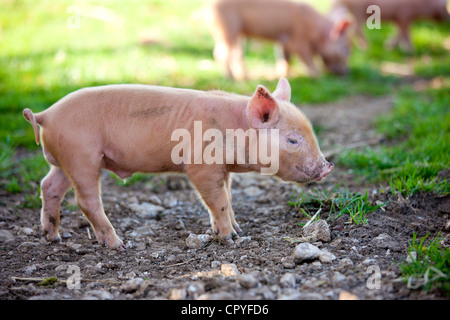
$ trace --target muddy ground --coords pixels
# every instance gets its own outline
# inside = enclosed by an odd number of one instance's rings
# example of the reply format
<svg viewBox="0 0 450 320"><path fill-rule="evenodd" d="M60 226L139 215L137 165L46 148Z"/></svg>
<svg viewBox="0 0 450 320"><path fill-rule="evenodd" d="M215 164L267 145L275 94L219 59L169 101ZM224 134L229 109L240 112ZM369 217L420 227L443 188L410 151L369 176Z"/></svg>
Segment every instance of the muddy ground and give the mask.
<svg viewBox="0 0 450 320"><path fill-rule="evenodd" d="M443 226L450 215L450 196L419 195L407 200L378 193L379 187L354 176L351 170L337 167L323 182L302 187L303 193L317 189L331 191L337 183L346 183L352 192L368 191L371 201L390 201L384 208L370 214L367 224L348 223L348 217L328 220L330 239L311 239L310 243L321 251L321 255L302 261L292 255L299 242L292 241L302 236L302 228L297 223L307 221L298 209L287 205L293 193L298 195L299 185L253 174L234 175L233 180L233 207L243 232L233 245L229 245L214 241L204 241L210 234L209 217L185 178L177 175L162 175L127 187L119 186L106 171L102 176L104 205L109 218L128 248L124 253L99 246L89 224L75 205L73 191L68 194L63 204L60 232L63 243L49 243L43 238L39 220L39 209L23 209L24 194L11 195L1 190L0 211L0 299L221 299L337 299L345 297L364 299L446 299L441 292L410 289L401 281L399 265L407 256L407 247L414 231L421 237L429 233L435 237L440 230L442 237L449 237ZM371 122L376 115L389 112L393 102L390 97L375 98L353 97L337 103L303 107L303 111L321 128L319 136L324 153L332 158L342 149L338 146L354 147L383 142L383 138L372 129ZM51 283L51 277L56 277L59 282ZM320 217L328 217L324 211Z"/></svg>

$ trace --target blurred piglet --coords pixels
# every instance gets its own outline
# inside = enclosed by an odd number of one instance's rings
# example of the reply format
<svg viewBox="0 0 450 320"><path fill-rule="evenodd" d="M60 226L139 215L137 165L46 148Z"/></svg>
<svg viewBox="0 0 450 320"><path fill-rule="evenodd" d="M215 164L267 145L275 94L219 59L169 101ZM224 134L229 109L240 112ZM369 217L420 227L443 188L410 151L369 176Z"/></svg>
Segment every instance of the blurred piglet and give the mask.
<svg viewBox="0 0 450 320"><path fill-rule="evenodd" d="M410 33L410 25L415 21L421 19L428 19L436 21L444 21L449 19L450 17L446 7L448 0L336 0L334 6L334 10L339 10L343 7L350 12L355 19L355 34L360 46L364 48L368 45L362 32L368 19L373 23L376 16L370 17L378 13L374 10L378 10L380 20L392 22L396 24L398 29L398 35L390 40L387 44L389 48L401 46L408 51L412 51L412 47ZM370 7L375 5L379 8Z"/></svg>
<svg viewBox="0 0 450 320"><path fill-rule="evenodd" d="M277 62L277 75L284 77L288 76L289 60L292 55L298 55L306 65L310 76L319 76L319 71L314 62L315 55L321 57L326 69L331 73L341 75L348 72L347 60L350 52L350 45L346 31L349 22L344 18L340 18L333 22L331 18L321 14L308 4L282 0L218 0L212 6L213 19L212 28L212 34L215 41L214 56L217 61L224 66L228 76L240 81L246 77L243 60L243 53L241 41L241 37L258 38L274 41L281 46L282 52Z"/></svg>
<svg viewBox="0 0 450 320"><path fill-rule="evenodd" d="M45 234L53 241L60 241L58 229L61 201L70 187L74 188L78 205L90 222L100 243L112 248L124 249L123 244L105 214L100 195L100 172L103 167L123 178L129 177L135 172L181 172L186 174L209 210L213 232L230 244L240 230L231 207L231 172L259 171L263 174L274 174L283 179L298 182L318 181L330 173L335 165L326 161L319 148L310 123L301 111L290 103L291 89L287 80L282 77L272 95L264 86L259 86L251 97L216 91L207 92L194 90L144 85L111 85L81 89L66 96L45 111L34 114L29 108L23 111L24 116L33 126L36 142L42 144L44 156L51 166L50 173L41 181L41 196L42 200L41 223Z"/></svg>

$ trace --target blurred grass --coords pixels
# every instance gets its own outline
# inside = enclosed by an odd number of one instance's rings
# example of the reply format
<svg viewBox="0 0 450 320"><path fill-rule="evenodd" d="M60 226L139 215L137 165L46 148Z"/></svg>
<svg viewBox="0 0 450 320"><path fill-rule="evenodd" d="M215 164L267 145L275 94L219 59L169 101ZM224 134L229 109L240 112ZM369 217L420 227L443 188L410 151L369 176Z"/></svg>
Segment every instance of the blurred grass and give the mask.
<svg viewBox="0 0 450 320"><path fill-rule="evenodd" d="M9 168L0 177L7 180L6 172L17 170L12 159L18 146L36 150L31 126L23 119L21 112L26 106L36 112L47 108L67 94L82 87L115 83L142 83L201 89L218 89L244 94L251 94L258 83L265 85L272 91L277 84L272 75L276 66L272 44L262 41L246 41L245 65L254 80L243 82L234 82L225 78L219 66L213 61L212 52L214 43L209 33L207 22L198 10L209 2L202 0L144 0L119 1L101 0L95 1L5 0L0 3L0 146L4 151L0 166ZM416 76L431 78L450 75L450 52L443 47L444 39L449 36L450 24L436 24L429 22L422 22L414 25L412 32L416 52L407 55L399 50L385 51L383 43L395 30L388 24L383 24L380 30L366 30L370 45L365 52L354 47L350 60L350 75L343 77L324 75L314 80L301 75L302 64L296 58L293 62L294 76L290 80L293 91L292 99L295 104L307 103L330 102L355 94L374 95L389 94L404 83L401 76L382 72L383 67L388 63L411 66ZM308 1L325 13L331 2L325 0ZM105 20L76 15L79 10L93 13ZM43 176L39 171L34 175Z"/></svg>

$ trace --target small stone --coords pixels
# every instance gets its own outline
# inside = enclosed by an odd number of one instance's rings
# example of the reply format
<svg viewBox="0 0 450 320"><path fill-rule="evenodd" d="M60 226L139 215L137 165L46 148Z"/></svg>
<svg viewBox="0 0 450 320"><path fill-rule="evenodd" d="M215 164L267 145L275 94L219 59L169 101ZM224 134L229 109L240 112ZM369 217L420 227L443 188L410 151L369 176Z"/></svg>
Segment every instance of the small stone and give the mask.
<svg viewBox="0 0 450 320"><path fill-rule="evenodd" d="M140 286L144 281L142 278L136 278L129 280L122 284L121 287L122 291L126 293L130 293L134 292L138 290Z"/></svg>
<svg viewBox="0 0 450 320"><path fill-rule="evenodd" d="M322 251L317 247L308 243L302 243L298 245L295 247L292 257L295 263L301 263L307 261L311 261L318 258L322 253Z"/></svg>
<svg viewBox="0 0 450 320"><path fill-rule="evenodd" d="M191 249L199 249L205 244L212 239L210 235L204 234L197 235L192 233L190 233L188 237L185 242L186 242L187 247Z"/></svg>
<svg viewBox="0 0 450 320"><path fill-rule="evenodd" d="M295 268L295 262L291 259L293 258L287 257L283 257L281 260L281 262L284 268L287 269L291 269Z"/></svg>
<svg viewBox="0 0 450 320"><path fill-rule="evenodd" d="M287 290L282 293L282 294L278 296L278 300L298 300L302 298L302 294L296 290L292 289L287 289Z"/></svg>
<svg viewBox="0 0 450 320"><path fill-rule="evenodd" d="M169 300L185 300L187 296L187 292L186 289L182 288L180 289L176 288L172 288L169 292L168 297Z"/></svg>
<svg viewBox="0 0 450 320"><path fill-rule="evenodd" d="M26 227L22 229L21 232L23 234L29 236L33 234L34 233L33 229Z"/></svg>
<svg viewBox="0 0 450 320"><path fill-rule="evenodd" d="M392 237L386 233L383 233L378 236L372 240L371 240L369 244L374 247L381 249L389 249L395 251L400 251L403 249L401 244Z"/></svg>
<svg viewBox="0 0 450 320"><path fill-rule="evenodd" d="M294 273L288 272L281 277L280 282L281 286L285 288L291 288L295 287L296 279L296 277Z"/></svg>
<svg viewBox="0 0 450 320"><path fill-rule="evenodd" d="M147 245L146 244L145 242L141 242L136 245L136 250L139 251L145 250Z"/></svg>
<svg viewBox="0 0 450 320"><path fill-rule="evenodd" d="M411 252L407 255L406 262L411 263L415 262L417 259L417 253L414 251Z"/></svg>
<svg viewBox="0 0 450 320"><path fill-rule="evenodd" d="M84 300L113 300L114 298L114 296L109 292L105 290L89 290L91 291L87 291L82 298Z"/></svg>
<svg viewBox="0 0 450 320"><path fill-rule="evenodd" d="M303 230L303 234L305 237L310 236L314 238L314 241L330 242L331 237L330 236L330 230L328 225L326 221L324 220L319 220L315 222L314 222L306 228Z"/></svg>
<svg viewBox="0 0 450 320"><path fill-rule="evenodd" d="M0 230L0 242L7 242L14 241L15 238L11 231L2 229L4 230Z"/></svg>
<svg viewBox="0 0 450 320"><path fill-rule="evenodd" d="M235 240L235 244L239 246L245 243L247 243L251 241L251 236L247 236L243 237L239 237L236 239Z"/></svg>
<svg viewBox="0 0 450 320"><path fill-rule="evenodd" d="M367 258L361 263L364 265L372 265L377 264L377 260L372 258Z"/></svg>
<svg viewBox="0 0 450 320"><path fill-rule="evenodd" d="M162 206L156 205L146 202L142 202L141 204L133 203L129 205L129 208L144 218L148 218L153 219L157 217L164 209Z"/></svg>
<svg viewBox="0 0 450 320"><path fill-rule="evenodd" d="M323 253L319 256L319 260L323 263L330 263L337 258L336 257L333 253L323 251Z"/></svg>
<svg viewBox="0 0 450 320"><path fill-rule="evenodd" d="M264 193L264 191L259 188L255 186L252 186L248 187L243 190L246 195L250 197L256 197Z"/></svg>
<svg viewBox="0 0 450 320"><path fill-rule="evenodd" d="M206 293L199 296L197 300L233 300L237 298L232 294L227 292L219 292L217 293Z"/></svg>
<svg viewBox="0 0 450 320"><path fill-rule="evenodd" d="M222 264L221 267L221 271L223 275L227 277L228 276L236 276L240 274L240 273L236 265L234 264Z"/></svg>
<svg viewBox="0 0 450 320"><path fill-rule="evenodd" d="M340 264L339 265L336 269L340 271L345 272L346 270L353 269L354 265L353 261L349 258L342 258L344 259L340 260Z"/></svg>
<svg viewBox="0 0 450 320"><path fill-rule="evenodd" d="M200 296L205 293L205 287L203 283L201 282L194 282L187 287L187 292L188 296L192 298L192 299L196 299Z"/></svg>
<svg viewBox="0 0 450 320"><path fill-rule="evenodd" d="M219 261L215 260L211 262L211 267L214 268L218 268L220 267L222 263Z"/></svg>
<svg viewBox="0 0 450 320"><path fill-rule="evenodd" d="M256 277L254 275L250 274L241 274L243 275L238 275L237 279L240 285L244 288L249 289L257 287L258 283L258 281Z"/></svg>
<svg viewBox="0 0 450 320"><path fill-rule="evenodd" d="M341 273L336 271L337 272L334 272L332 279L333 282L336 283L343 281L344 281L346 280L346 276L342 274Z"/></svg>
<svg viewBox="0 0 450 320"><path fill-rule="evenodd" d="M37 265L35 264L32 265L27 267L25 271L25 274L30 275L35 271L37 270Z"/></svg>
<svg viewBox="0 0 450 320"><path fill-rule="evenodd" d="M151 195L148 199L149 202L156 205L161 206L162 204L162 202L159 197L153 194L154 195Z"/></svg>
<svg viewBox="0 0 450 320"><path fill-rule="evenodd" d="M184 222L180 219L179 219L175 222L174 227L174 229L177 230L185 230L185 226Z"/></svg>

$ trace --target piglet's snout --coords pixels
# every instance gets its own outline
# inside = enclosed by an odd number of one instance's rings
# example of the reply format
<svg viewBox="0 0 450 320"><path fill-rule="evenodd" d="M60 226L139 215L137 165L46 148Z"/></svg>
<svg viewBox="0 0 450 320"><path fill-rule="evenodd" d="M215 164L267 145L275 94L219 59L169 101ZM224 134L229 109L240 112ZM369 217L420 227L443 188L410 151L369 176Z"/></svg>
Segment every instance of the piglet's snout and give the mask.
<svg viewBox="0 0 450 320"><path fill-rule="evenodd" d="M331 162L325 161L320 174L317 180L319 181L321 180L330 173L334 168L334 164Z"/></svg>

